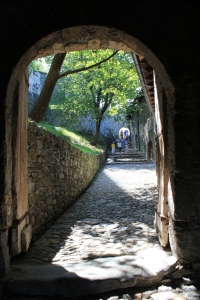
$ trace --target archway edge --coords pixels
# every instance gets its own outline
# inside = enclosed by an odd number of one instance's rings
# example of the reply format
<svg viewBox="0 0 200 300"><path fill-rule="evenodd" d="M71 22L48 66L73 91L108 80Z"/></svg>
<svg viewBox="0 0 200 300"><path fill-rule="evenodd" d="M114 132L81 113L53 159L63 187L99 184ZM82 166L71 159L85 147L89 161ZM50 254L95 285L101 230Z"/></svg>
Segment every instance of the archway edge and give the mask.
<svg viewBox="0 0 200 300"><path fill-rule="evenodd" d="M66 28L62 30L54 32L46 36L37 42L23 55L12 74L11 80L13 85L12 79L19 81L19 77L22 72L31 61L37 58L60 53L83 50L105 49L122 50L128 52L133 52L144 57L156 72L165 91L167 96L171 98L174 91L173 86L167 73L163 65L152 51L139 40L133 36L115 28L111 28L97 25L90 25L86 26L78 26Z"/></svg>
<svg viewBox="0 0 200 300"><path fill-rule="evenodd" d="M174 97L174 91L173 86L163 65L152 51L139 40L133 36L115 28L96 25L90 25L86 26L81 26L69 27L62 30L52 32L51 34L47 35L38 41L30 48L26 51L17 64L12 73L8 86L6 98L6 118L5 127L6 137L5 146L6 154L5 173L6 183L8 187L5 194L4 193L6 203L6 197L11 190L12 182L12 141L11 143L12 135L13 112L12 109L17 87L21 77L30 62L38 57L54 54L56 53L87 49L106 49L121 50L133 52L144 57L153 68L158 76L161 84L166 94L168 103L173 107L175 98ZM12 213L10 213L8 217L2 222L2 228L8 228L12 222ZM12 212L12 200L10 200L8 205L8 210ZM171 144L175 141L171 138ZM26 81L28 85L28 79Z"/></svg>

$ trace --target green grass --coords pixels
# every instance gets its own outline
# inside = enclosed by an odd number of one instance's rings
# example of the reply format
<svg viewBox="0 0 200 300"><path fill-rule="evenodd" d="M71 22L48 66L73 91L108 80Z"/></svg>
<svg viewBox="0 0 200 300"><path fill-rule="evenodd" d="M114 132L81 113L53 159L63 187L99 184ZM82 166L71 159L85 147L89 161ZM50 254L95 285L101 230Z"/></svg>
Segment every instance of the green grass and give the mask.
<svg viewBox="0 0 200 300"><path fill-rule="evenodd" d="M68 143L82 151L82 152L92 154L100 154L105 148L106 147L102 144L100 144L100 143L95 146L93 146L89 143L91 142L93 137L92 136L82 135L78 133L72 131L66 128L62 127L58 127L44 122L40 122L38 125L42 127L47 131L48 131L57 136L59 136L68 141Z"/></svg>

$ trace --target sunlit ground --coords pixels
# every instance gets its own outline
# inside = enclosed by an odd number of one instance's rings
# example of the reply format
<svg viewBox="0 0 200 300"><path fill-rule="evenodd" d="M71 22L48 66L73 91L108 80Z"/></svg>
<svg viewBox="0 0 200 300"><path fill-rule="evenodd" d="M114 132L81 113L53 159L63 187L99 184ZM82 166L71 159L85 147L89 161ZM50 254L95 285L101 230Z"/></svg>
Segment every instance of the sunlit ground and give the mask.
<svg viewBox="0 0 200 300"><path fill-rule="evenodd" d="M54 225L39 239L27 254L30 257L34 257L43 261L56 263L61 262L73 263L82 260L87 260L93 258L108 257L112 257L124 255L133 255L143 249L155 247L159 246L158 239L153 225L154 217L154 208L157 201L157 193L155 167L153 163L140 164L106 165L96 178L90 187L64 215L56 221Z"/></svg>

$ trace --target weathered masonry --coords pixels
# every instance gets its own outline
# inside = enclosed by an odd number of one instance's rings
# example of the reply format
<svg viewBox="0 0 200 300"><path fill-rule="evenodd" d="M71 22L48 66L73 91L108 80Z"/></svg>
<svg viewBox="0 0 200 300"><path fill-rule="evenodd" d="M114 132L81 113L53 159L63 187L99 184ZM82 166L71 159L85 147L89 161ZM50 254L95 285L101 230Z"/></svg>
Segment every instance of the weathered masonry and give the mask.
<svg viewBox="0 0 200 300"><path fill-rule="evenodd" d="M86 154L68 144L65 140L46 131L42 127L38 127L34 121L28 123L28 193L29 215L29 222L32 227L32 238L34 239L52 224L54 220L60 216L88 186L106 159L106 152L98 155L94 155Z"/></svg>
<svg viewBox="0 0 200 300"><path fill-rule="evenodd" d="M133 52L144 58L155 72L155 94L157 98L155 102L155 111L157 127L157 140L156 149L159 192L158 227L161 244L164 236L168 237L173 252L182 263L200 262L200 120L199 82L200 78L199 68L200 63L199 54L200 37L199 32L199 8L190 2L183 3L179 1L150 1L145 0L135 1L110 0L104 1L76 0L72 2L64 1L37 1L31 2L23 1L19 2L1 0L1 46L0 50L1 64L1 89L0 130L1 146L0 157L1 161L0 210L0 273L3 277L9 270L10 259L15 247L21 248L23 237L29 230L30 226L28 199L27 164L26 156L27 140L26 136L27 112L28 76L26 69L29 62L38 57L54 53L85 49L120 49ZM35 23L35 16L39 13L41 17L39 23Z"/></svg>
<svg viewBox="0 0 200 300"><path fill-rule="evenodd" d="M132 52L132 57L139 77L142 88L142 95L137 97L139 98L137 100L143 111L139 112L134 112L126 117L132 121L130 121L132 136L132 144L134 149L138 150L143 152L148 160L155 159L155 134L157 130L156 122L154 122L159 119L157 117L155 121L155 102L158 100L157 94L155 93L158 89L158 87L155 83L155 73L152 67L151 67L143 56L139 56ZM162 102L162 97L159 97L159 101Z"/></svg>
<svg viewBox="0 0 200 300"><path fill-rule="evenodd" d="M140 104L143 103L148 104L143 110L141 114L136 113L132 118L136 122L132 122L132 131L135 132L135 137L134 146L142 150L146 155L146 159L152 159L153 155L156 155L156 161L157 181L159 196L159 200L155 209L155 216L154 225L159 238L160 243L164 248L168 245L170 237L170 245L173 250L174 245L173 243L174 229L168 226L171 221L172 223L172 213L170 217L169 205L172 211L173 203L170 203L170 192L168 191L169 181L169 175L166 157L166 149L165 138L167 134L164 116L163 115L164 102L162 85L156 73L143 56L139 56L135 54L132 54L141 83L143 90L143 96L139 98Z"/></svg>

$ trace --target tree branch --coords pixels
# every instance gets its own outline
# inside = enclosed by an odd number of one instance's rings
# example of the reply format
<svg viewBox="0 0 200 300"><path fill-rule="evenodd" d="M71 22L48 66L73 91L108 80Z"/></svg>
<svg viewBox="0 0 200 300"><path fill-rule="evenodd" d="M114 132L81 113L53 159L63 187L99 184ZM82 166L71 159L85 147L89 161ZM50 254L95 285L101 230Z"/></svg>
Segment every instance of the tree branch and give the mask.
<svg viewBox="0 0 200 300"><path fill-rule="evenodd" d="M59 74L58 79L62 78L68 75L80 72L85 71L100 65L101 64L107 61L113 57L115 56L118 51L118 50L115 51L111 54L113 55L111 55L107 58L97 63L90 66L77 69L73 70L70 70L65 72L61 74Z"/></svg>

